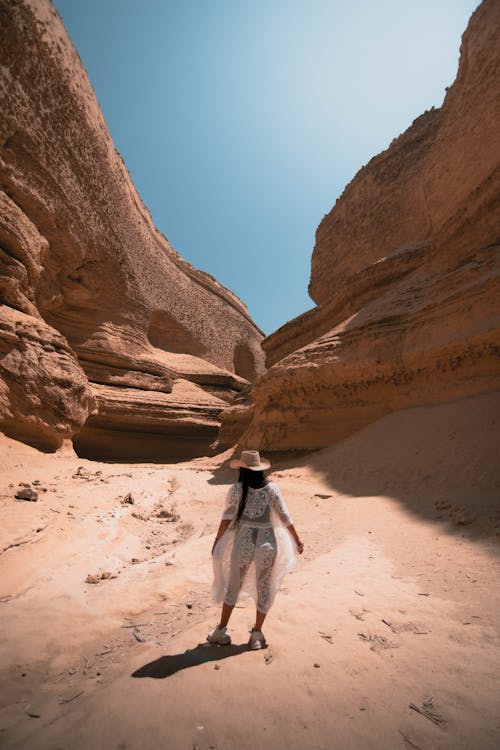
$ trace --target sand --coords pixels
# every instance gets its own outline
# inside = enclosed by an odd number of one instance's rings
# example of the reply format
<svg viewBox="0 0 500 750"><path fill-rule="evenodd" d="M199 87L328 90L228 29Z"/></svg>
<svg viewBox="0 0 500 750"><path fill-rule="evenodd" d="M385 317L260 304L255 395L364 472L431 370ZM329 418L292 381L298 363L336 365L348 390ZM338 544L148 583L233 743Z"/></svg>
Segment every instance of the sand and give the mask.
<svg viewBox="0 0 500 750"><path fill-rule="evenodd" d="M306 455L281 457L270 476L278 482L306 548L294 572L287 577L264 626L269 648L251 653L246 646L254 614L249 602L233 610L231 647L208 646L204 640L220 614L210 598L211 571L210 550L228 486L235 476L224 464L230 453L176 464L111 464L81 460L69 449L50 456L3 437L0 446L0 618L0 747L28 750L107 748L121 750L271 748L334 750L407 748L463 750L492 750L500 746L499 614L498 575L500 564L499 394L492 394L438 406L409 410L386 417L332 448ZM14 499L20 481L45 487L36 502Z"/></svg>

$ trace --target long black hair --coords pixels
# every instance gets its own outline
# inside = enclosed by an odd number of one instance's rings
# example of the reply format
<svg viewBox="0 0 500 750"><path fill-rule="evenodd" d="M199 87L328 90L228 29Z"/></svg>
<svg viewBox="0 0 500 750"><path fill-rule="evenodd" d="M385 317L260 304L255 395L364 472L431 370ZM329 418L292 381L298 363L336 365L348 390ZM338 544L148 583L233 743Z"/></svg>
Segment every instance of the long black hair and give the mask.
<svg viewBox="0 0 500 750"><path fill-rule="evenodd" d="M255 489L263 487L268 484L263 471L256 471L241 467L239 474L239 480L242 484L243 489L236 517L236 522L238 522L245 508L248 489L249 486Z"/></svg>

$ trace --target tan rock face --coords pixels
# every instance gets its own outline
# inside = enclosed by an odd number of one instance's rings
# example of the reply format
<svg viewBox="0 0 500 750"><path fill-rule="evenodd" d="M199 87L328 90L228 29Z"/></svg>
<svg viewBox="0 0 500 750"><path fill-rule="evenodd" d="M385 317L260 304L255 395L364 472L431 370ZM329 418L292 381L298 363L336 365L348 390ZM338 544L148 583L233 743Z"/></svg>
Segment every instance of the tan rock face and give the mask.
<svg viewBox="0 0 500 750"><path fill-rule="evenodd" d="M318 306L284 326L263 342L270 371L253 386L254 406L246 411L251 424L239 439L243 445L272 451L324 447L391 411L415 405L452 400L499 388L500 258L500 49L497 42L500 28L500 5L493 0L485 0L474 14L463 38L459 71L441 109L428 112L358 173L319 227L312 262L310 292ZM228 432L233 438L235 419L243 424L244 414L228 414Z"/></svg>
<svg viewBox="0 0 500 750"><path fill-rule="evenodd" d="M485 0L472 17L462 42L459 70L454 84L448 91L442 107L427 112L415 120L409 129L395 140L388 149L372 159L353 179L328 215L324 217L317 230L309 289L312 299L319 305L329 302L354 274L409 244L435 238L442 244L453 238L451 256L472 246L483 247L498 237L498 219L488 202L498 200L498 167L500 140L498 124L500 115L498 38L500 9L494 0Z"/></svg>
<svg viewBox="0 0 500 750"><path fill-rule="evenodd" d="M0 412L2 416L2 430L11 436L45 450L55 450L81 426L95 406L89 383L74 353L63 336L39 319L0 304Z"/></svg>
<svg viewBox="0 0 500 750"><path fill-rule="evenodd" d="M0 0L0 95L3 113L0 122L0 288L7 329L11 309L33 317L65 345L86 387L66 393L67 422L61 417L58 405L46 394L40 424L53 445L85 425L93 399L91 382L97 385L99 430L106 430L105 415L115 410L115 389L135 389L118 433L129 432L127 440L132 445L142 402L160 434L188 433L197 427L197 399L207 397L212 433L218 423L218 415L230 397L263 371L262 335L250 318L243 303L214 279L183 261L155 228L132 183L121 158L115 150L87 76L50 0ZM197 384L192 414L187 401L173 418L166 416L161 394L174 394L173 385L179 379ZM0 415L0 427L12 433L12 420L32 420L32 403L19 397L13 405L6 395ZM4 394L18 388L4 367ZM109 422L111 440L117 437L115 420ZM37 380L37 366L33 359L29 377ZM90 436L80 439L92 453ZM142 447L147 429L136 436ZM25 328L19 325L20 349ZM56 372L60 362L56 356L52 365Z"/></svg>

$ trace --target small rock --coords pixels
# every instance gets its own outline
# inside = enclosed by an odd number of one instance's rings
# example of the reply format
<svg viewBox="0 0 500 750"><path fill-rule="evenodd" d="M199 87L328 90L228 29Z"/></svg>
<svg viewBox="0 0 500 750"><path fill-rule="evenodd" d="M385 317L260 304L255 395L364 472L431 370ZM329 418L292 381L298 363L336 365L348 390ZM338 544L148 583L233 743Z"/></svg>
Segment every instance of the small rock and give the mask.
<svg viewBox="0 0 500 750"><path fill-rule="evenodd" d="M180 515L172 511L165 509L160 509L155 515L159 518L163 519L170 523L178 521L180 519Z"/></svg>
<svg viewBox="0 0 500 750"><path fill-rule="evenodd" d="M136 518L139 520L145 521L149 520L149 516L148 515L139 513L134 511L133 513L132 511L132 517Z"/></svg>
<svg viewBox="0 0 500 750"><path fill-rule="evenodd" d="M220 668L221 668L219 664L215 664L214 667L215 670L220 670Z"/></svg>
<svg viewBox="0 0 500 750"><path fill-rule="evenodd" d="M112 579L117 578L117 574L112 574L114 573L108 571L104 571L96 574L88 574L85 583L98 584L101 580Z"/></svg>
<svg viewBox="0 0 500 750"><path fill-rule="evenodd" d="M17 491L15 497L20 500L37 501L38 499L38 492L34 489L28 485L29 486L23 486L23 488Z"/></svg>
<svg viewBox="0 0 500 750"><path fill-rule="evenodd" d="M135 639L139 642L146 642L146 639L140 632L137 628L134 628L132 632L133 635Z"/></svg>
<svg viewBox="0 0 500 750"><path fill-rule="evenodd" d="M133 557L131 560L132 563L135 564L140 562L139 558Z"/></svg>
<svg viewBox="0 0 500 750"><path fill-rule="evenodd" d="M318 663L314 663L314 668L320 668L320 664Z"/></svg>
<svg viewBox="0 0 500 750"><path fill-rule="evenodd" d="M121 501L122 504L134 504L134 499L131 493L129 493L131 492L127 493Z"/></svg>
<svg viewBox="0 0 500 750"><path fill-rule="evenodd" d="M471 515L469 516L465 515L460 517L456 521L458 525L469 525L473 523L477 520L477 515Z"/></svg>
<svg viewBox="0 0 500 750"><path fill-rule="evenodd" d="M186 607L189 609L192 609L193 608L193 604L191 603L186 603Z"/></svg>
<svg viewBox="0 0 500 750"><path fill-rule="evenodd" d="M39 718L41 717L41 713L35 708L34 708L29 704L27 704L24 709L27 715L32 718Z"/></svg>

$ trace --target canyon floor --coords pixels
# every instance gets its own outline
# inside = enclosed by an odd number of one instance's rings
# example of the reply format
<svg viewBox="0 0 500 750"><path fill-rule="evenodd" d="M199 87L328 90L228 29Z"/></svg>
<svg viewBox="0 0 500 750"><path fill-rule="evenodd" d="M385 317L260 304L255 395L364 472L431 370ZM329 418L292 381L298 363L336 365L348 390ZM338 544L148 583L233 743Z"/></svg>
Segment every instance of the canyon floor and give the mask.
<svg viewBox="0 0 500 750"><path fill-rule="evenodd" d="M211 571L210 549L227 489L235 475L224 464L230 453L173 464L110 464L81 460L69 451L48 456L2 436L0 466L0 616L0 745L7 750L61 750L256 749L380 750L405 749L492 750L500 746L500 609L498 591L500 560L499 393L438 406L407 410L386 417L331 448L301 456L282 456L274 463L271 478L278 482L306 548L277 598L263 628L270 645L262 651L249 651L246 646L254 612L248 602L237 606L231 624L232 646L208 646L205 635L218 621L219 608L210 599ZM22 482L38 490L38 501L15 499Z"/></svg>

